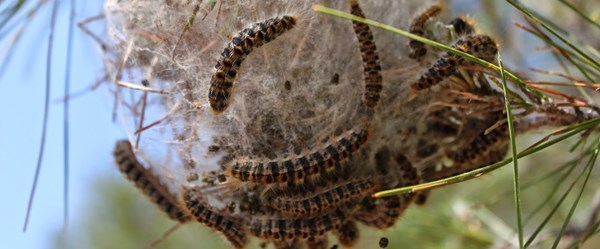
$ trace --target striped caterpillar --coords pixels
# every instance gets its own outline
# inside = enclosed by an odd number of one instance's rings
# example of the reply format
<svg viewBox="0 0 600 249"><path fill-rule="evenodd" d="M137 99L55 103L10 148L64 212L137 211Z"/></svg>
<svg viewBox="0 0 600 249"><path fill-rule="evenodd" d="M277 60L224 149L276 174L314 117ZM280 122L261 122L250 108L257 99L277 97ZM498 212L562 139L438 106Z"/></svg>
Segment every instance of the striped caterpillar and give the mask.
<svg viewBox="0 0 600 249"><path fill-rule="evenodd" d="M349 218L343 210L339 209L334 210L334 211L310 218L299 218L295 219L283 218L256 218L251 221L249 225L250 232L255 236L265 239L278 240L287 240L295 238L298 238L314 240L314 238L323 236L328 230L337 229Z"/></svg>
<svg viewBox="0 0 600 249"><path fill-rule="evenodd" d="M271 205L280 211L281 213L291 217L310 216L321 213L325 210L330 210L338 207L348 202L370 196L370 193L374 186L372 182L361 180L359 181L355 181L342 185L311 197L300 200L294 200L278 198L274 199Z"/></svg>
<svg viewBox="0 0 600 249"><path fill-rule="evenodd" d="M442 5L438 4L434 4L426 9L414 18L409 27L409 32L415 35L422 36L425 34L424 29L426 24L428 20L437 15L443 9ZM411 51L408 58L414 59L418 59L423 57L426 55L427 51L425 44L419 41L413 40L409 40L409 47Z"/></svg>
<svg viewBox="0 0 600 249"><path fill-rule="evenodd" d="M443 56L416 81L410 84L411 88L417 90L421 90L432 87L454 73L455 73L458 67L464 64L464 58L451 52L448 52ZM468 53L489 62L493 61L498 50L496 43L492 38L486 35L472 35L458 40L452 47L463 52Z"/></svg>
<svg viewBox="0 0 600 249"><path fill-rule="evenodd" d="M273 18L253 24L250 28L246 28L233 37L231 41L221 53L221 58L219 58L215 67L216 71L212 74L208 96L209 103L212 109L215 113L220 114L228 108L232 92L234 82L237 76L238 71L245 58L255 49L275 39L295 26L297 22L297 17L289 16L284 16L280 18Z"/></svg>
<svg viewBox="0 0 600 249"><path fill-rule="evenodd" d="M361 126L356 129L350 131L330 144L324 146L324 148L295 158L286 158L282 160L265 161L235 160L226 167L228 175L243 182L250 182L267 184L293 182L301 181L306 177L318 175L335 170L337 163L347 158L363 144L367 141L368 133L368 127Z"/></svg>
<svg viewBox="0 0 600 249"><path fill-rule="evenodd" d="M374 41L373 35L368 25L353 21L353 27L359 42L364 71L365 88L364 99L364 104L373 109L377 104L380 98L380 93L383 87L383 80L381 72L381 66L379 60L379 58ZM351 7L351 13L356 16L365 17L361 9L356 0L352 0L350 3Z"/></svg>
<svg viewBox="0 0 600 249"><path fill-rule="evenodd" d="M201 196L200 188L196 187L194 188L184 188L183 198L183 202L189 215L199 222L222 233L229 242L236 248L243 248L248 243L248 239L241 223L230 215L223 211L218 211L211 207L206 202Z"/></svg>
<svg viewBox="0 0 600 249"><path fill-rule="evenodd" d="M137 159L134 153L130 142L126 140L117 141L113 154L120 171L126 175L128 179L134 183L138 189L139 189L153 202L172 219L181 222L186 222L190 220L189 216L185 214L178 204L176 197L169 192L167 187L162 184L159 180L150 170L145 168Z"/></svg>

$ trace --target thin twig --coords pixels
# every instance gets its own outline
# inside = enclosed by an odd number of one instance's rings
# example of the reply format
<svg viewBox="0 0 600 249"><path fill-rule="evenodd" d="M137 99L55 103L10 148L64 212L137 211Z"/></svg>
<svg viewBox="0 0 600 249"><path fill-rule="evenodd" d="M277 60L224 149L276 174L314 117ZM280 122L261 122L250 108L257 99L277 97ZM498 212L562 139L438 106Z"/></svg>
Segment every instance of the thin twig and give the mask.
<svg viewBox="0 0 600 249"><path fill-rule="evenodd" d="M42 131L40 145L36 167L34 176L33 185L32 185L27 208L26 215L23 227L23 232L26 231L35 195L37 184L42 163L45 146L45 143L47 131L47 124L49 111L50 101L51 76L52 62L52 51L54 36L54 32L56 21L57 10L59 5L59 1L55 1L52 10L51 19L48 42L46 66L45 93L43 122L42 125Z"/></svg>

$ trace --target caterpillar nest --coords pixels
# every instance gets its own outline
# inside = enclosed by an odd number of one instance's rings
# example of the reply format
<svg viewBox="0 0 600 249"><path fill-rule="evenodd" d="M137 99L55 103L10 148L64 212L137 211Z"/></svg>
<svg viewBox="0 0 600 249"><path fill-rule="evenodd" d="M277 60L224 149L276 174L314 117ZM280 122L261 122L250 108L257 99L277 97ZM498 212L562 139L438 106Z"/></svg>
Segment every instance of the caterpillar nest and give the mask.
<svg viewBox="0 0 600 249"><path fill-rule="evenodd" d="M172 218L183 222L198 221L223 234L233 247L244 248L252 236L271 243L278 248L327 248L327 234L336 235L339 244L352 247L358 238L357 222L380 230L393 226L411 202L424 203L427 194L410 194L374 200L371 195L378 191L435 180L465 172L501 160L508 149L508 134L504 120L502 94L489 78L499 77L453 54L433 50L416 41L410 41L385 31L313 11L313 4L321 4L424 35L493 63L499 47L493 38L477 32L472 21L462 17L447 22L440 5L425 1L355 1L110 1L105 3L112 51L120 56L107 67L117 86L112 89L117 99L119 114L128 130L135 149L122 140L114 151L122 171ZM591 111L541 104L516 106L517 132L521 133L546 125L557 126L576 123L596 116ZM541 103L535 96L522 95L526 102ZM142 164L152 165L147 170Z"/></svg>

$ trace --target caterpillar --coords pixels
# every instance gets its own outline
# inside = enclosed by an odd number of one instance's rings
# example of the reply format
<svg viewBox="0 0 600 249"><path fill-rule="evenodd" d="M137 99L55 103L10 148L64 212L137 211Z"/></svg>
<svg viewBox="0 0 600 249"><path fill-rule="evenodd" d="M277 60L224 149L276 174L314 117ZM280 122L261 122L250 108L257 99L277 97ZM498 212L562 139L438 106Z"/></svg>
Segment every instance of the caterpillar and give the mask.
<svg viewBox="0 0 600 249"><path fill-rule="evenodd" d="M318 175L324 172L330 172L336 168L336 162L339 162L347 158L363 144L367 141L368 133L368 129L364 126L360 126L359 128L352 130L341 136L334 142L324 146L324 148L295 158L286 158L282 160L259 161L243 160L234 161L227 166L226 169L228 175L243 182L250 182L267 184L280 183L285 183L289 181L297 182L303 180L305 177Z"/></svg>
<svg viewBox="0 0 600 249"><path fill-rule="evenodd" d="M338 229L333 232L334 234L337 238L339 243L344 246L349 248L353 246L357 241L359 238L359 231L355 221L348 221L345 223Z"/></svg>
<svg viewBox="0 0 600 249"><path fill-rule="evenodd" d="M407 201L403 201L404 198L397 196L388 197L374 200L372 199L365 199L369 201L367 201L362 204L363 210L356 215L355 214L355 219L368 226L374 227L380 229L388 228L394 225L398 218L402 213L403 210L408 206L409 202Z"/></svg>
<svg viewBox="0 0 600 249"><path fill-rule="evenodd" d="M409 193L399 196L394 196L377 199L369 199L367 198L363 200L362 210L355 216L356 220L360 220L363 224L381 229L388 228L394 225L398 218L413 200L417 196L413 193ZM399 154L394 157L394 159L399 169L400 174L398 177L403 181L394 186L396 188L418 184L420 180L417 170L404 155Z"/></svg>
<svg viewBox="0 0 600 249"><path fill-rule="evenodd" d="M364 71L365 88L364 99L364 104L373 109L377 104L380 98L380 93L383 87L382 83L383 81L379 59L379 58L374 41L373 35L368 25L354 21L353 22L353 27L359 42ZM358 4L357 0L353 0L350 2L351 6L351 14L364 18L364 14Z"/></svg>
<svg viewBox="0 0 600 249"><path fill-rule="evenodd" d="M338 229L348 218L345 212L340 209L335 209L337 210L312 218L300 218L296 219L290 218L256 218L250 221L249 228L252 235L265 239L276 240L287 240L295 238L309 239L310 238L314 239L323 236L327 232L333 229Z"/></svg>
<svg viewBox="0 0 600 249"><path fill-rule="evenodd" d="M448 52L443 56L416 81L410 84L412 89L417 90L425 89L437 84L452 74L456 72L458 66L462 65L464 62L464 58L451 52ZM473 35L458 40L452 47L456 49L482 59L489 62L493 61L498 50L496 42L490 37L486 35Z"/></svg>
<svg viewBox="0 0 600 249"><path fill-rule="evenodd" d="M455 162L453 163L461 165L468 164L476 159L476 158L485 154L491 149L495 147L505 141L508 133L508 129L507 125L501 125L487 134L482 133L474 139L466 146L464 148L460 148L458 151L454 152L447 153L447 156Z"/></svg>
<svg viewBox="0 0 600 249"><path fill-rule="evenodd" d="M350 165L341 165L346 163L335 162L335 169L330 172L326 172L321 174L317 177L308 178L301 182L290 181L285 184L275 185L275 184L268 187L263 193L263 199L271 201L275 198L284 198L290 200L299 200L314 196L314 193L321 193L333 187L335 187L345 183L351 176L352 168Z"/></svg>
<svg viewBox="0 0 600 249"><path fill-rule="evenodd" d="M253 24L250 28L246 28L233 37L230 43L224 49L215 66L216 71L213 74L210 83L208 98L211 108L216 114L220 114L228 108L234 82L237 76L238 71L245 58L255 49L275 39L287 31L291 29L297 24L298 18L291 16L285 16L278 18L273 18Z"/></svg>
<svg viewBox="0 0 600 249"><path fill-rule="evenodd" d="M171 194L168 190L150 170L145 168L137 159L133 151L131 143L125 139L117 142L113 152L114 157L120 171L126 175L128 179L134 183L144 194L172 219L181 222L186 222L190 220L190 217L185 214L179 206L175 196Z"/></svg>
<svg viewBox="0 0 600 249"><path fill-rule="evenodd" d="M466 17L462 16L459 17L457 17L452 20L451 20L449 24L453 27L454 31L457 35L466 35L475 33L474 22Z"/></svg>
<svg viewBox="0 0 600 249"><path fill-rule="evenodd" d="M403 181L404 184L408 186L411 185L415 185L419 183L421 179L419 175L418 174L417 170L403 154L398 154L394 157L394 161L395 161L399 168L401 173L400 177Z"/></svg>
<svg viewBox="0 0 600 249"><path fill-rule="evenodd" d="M446 156L452 160L455 164L450 168L446 168L438 172L432 169L430 174L427 174L426 181L432 181L463 173L501 160L508 150L507 136L508 134L507 125L502 125L493 130L488 134L482 133L465 146L461 147L454 151L450 151L446 152Z"/></svg>
<svg viewBox="0 0 600 249"><path fill-rule="evenodd" d="M374 186L374 184L369 181L361 180L347 183L332 189L301 200L291 200L283 198L276 198L271 203L272 206L277 209L283 214L291 217L312 216L315 214L321 213L325 210L334 209L345 203L362 198L369 195Z"/></svg>
<svg viewBox="0 0 600 249"><path fill-rule="evenodd" d="M241 223L225 212L216 211L211 208L202 197L199 187L188 188L184 187L183 198L183 202L186 209L190 216L195 218L195 220L222 233L229 242L236 248L243 248L248 243L248 239Z"/></svg>
<svg viewBox="0 0 600 249"><path fill-rule="evenodd" d="M414 18L409 27L409 32L414 35L423 36L424 34L424 29L425 25L429 19L436 15L443 10L443 6L440 4L436 4L429 7L422 12ZM427 52L427 50L424 43L411 39L409 42L409 47L411 51L409 54L409 58L413 59L417 59L421 58L425 56Z"/></svg>

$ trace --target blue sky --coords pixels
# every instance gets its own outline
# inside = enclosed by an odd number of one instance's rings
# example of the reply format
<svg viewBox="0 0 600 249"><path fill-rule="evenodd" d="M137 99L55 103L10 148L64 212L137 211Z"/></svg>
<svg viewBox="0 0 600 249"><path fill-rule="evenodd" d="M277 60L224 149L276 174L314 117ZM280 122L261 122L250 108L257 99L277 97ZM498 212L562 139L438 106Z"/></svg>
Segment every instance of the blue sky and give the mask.
<svg viewBox="0 0 600 249"><path fill-rule="evenodd" d="M28 27L15 51L5 72L0 78L0 111L2 118L0 126L0 194L4 199L0 209L2 216L2 224L0 228L0 240L6 248L49 248L56 234L63 225L63 130L62 126L63 105L59 101L63 96L69 10L68 1L61 1L61 6L59 10L53 50L51 100L47 139L42 168L27 232L22 233L29 193L33 179L40 141L44 105L47 40L50 24L51 4L46 4L36 15ZM70 224L75 224L77 218L82 216L82 208L93 196L90 183L100 175L117 175L111 156L112 147L117 139L124 137L124 132L115 124L111 122L111 102L103 88L95 92L89 92L71 101L70 163L71 167L70 184ZM75 27L73 54L73 67L71 71L72 93L87 88L102 74L99 48L79 29ZM102 1L85 1L85 6L79 1L76 10L78 20L102 13ZM5 59L7 45L6 40L0 42L0 58Z"/></svg>

